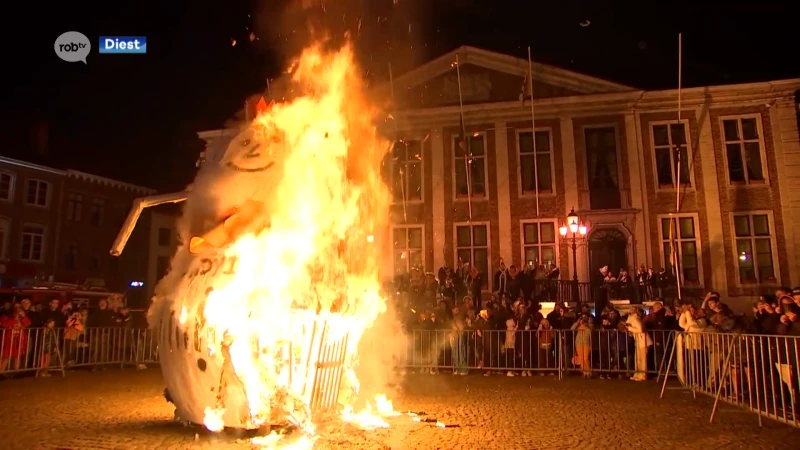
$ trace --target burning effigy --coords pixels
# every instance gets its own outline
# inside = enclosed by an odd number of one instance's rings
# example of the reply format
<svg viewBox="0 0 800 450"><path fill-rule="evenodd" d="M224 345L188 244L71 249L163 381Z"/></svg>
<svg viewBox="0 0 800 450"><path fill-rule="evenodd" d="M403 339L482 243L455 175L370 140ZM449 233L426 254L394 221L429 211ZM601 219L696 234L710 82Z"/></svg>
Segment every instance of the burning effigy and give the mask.
<svg viewBox="0 0 800 450"><path fill-rule="evenodd" d="M332 52L317 46L306 49L290 70L293 99L268 105L230 141L218 163L204 164L184 196L186 203L180 223L183 245L174 257L170 271L159 284L149 318L158 336L160 360L169 395L180 421L202 424L214 432L227 427L254 429L287 422L301 429L306 437L313 440L315 417L327 413L354 415L350 404L359 388L354 370L360 338L387 306L380 292L378 239L388 227L390 196L381 175L381 163L391 145L376 132L376 112L367 100L352 49L348 45ZM165 201L180 201L178 196Z"/></svg>

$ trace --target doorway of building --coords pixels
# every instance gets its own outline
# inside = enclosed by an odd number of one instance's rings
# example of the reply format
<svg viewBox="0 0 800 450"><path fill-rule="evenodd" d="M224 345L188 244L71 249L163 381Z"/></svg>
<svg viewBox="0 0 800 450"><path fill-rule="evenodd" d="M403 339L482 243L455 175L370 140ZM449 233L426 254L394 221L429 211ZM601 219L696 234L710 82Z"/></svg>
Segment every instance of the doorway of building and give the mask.
<svg viewBox="0 0 800 450"><path fill-rule="evenodd" d="M595 280L599 273L599 269L604 266L608 266L609 270L613 273L615 277L619 275L620 269L624 268L628 269L627 256L627 246L628 240L625 234L617 228L600 228L593 231L589 237L589 254L590 260L591 280Z"/></svg>

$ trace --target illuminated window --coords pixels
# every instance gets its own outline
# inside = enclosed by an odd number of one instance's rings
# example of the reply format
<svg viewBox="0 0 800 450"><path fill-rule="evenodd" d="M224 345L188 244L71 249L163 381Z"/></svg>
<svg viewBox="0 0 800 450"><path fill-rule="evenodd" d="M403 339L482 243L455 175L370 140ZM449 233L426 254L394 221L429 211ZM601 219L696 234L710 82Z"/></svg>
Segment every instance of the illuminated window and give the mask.
<svg viewBox="0 0 800 450"><path fill-rule="evenodd" d="M420 141L414 140L399 140L394 142L392 166L392 192L394 201L398 203L405 201L423 201L423 175L422 146Z"/></svg>
<svg viewBox="0 0 800 450"><path fill-rule="evenodd" d="M483 283L482 288L485 290L489 288L490 269L489 264L489 228L488 224L457 224L455 229L456 239L456 257L464 263L468 263L473 267L477 268L481 276Z"/></svg>
<svg viewBox="0 0 800 450"><path fill-rule="evenodd" d="M537 130L535 134L536 142L534 151L533 133L529 131L522 131L517 134L517 141L519 152L519 166L521 189L521 194L552 193L553 191L551 134L549 130Z"/></svg>
<svg viewBox="0 0 800 450"><path fill-rule="evenodd" d="M459 140L459 136L454 136L452 144L453 146L455 182L455 196L458 198L466 198L471 194L472 197L487 197L487 169L485 135L478 133L471 135L463 142Z"/></svg>
<svg viewBox="0 0 800 450"><path fill-rule="evenodd" d="M700 284L700 250L698 230L695 217L690 215L683 215L675 217L661 217L661 227L663 266L669 273L676 274L673 262L677 260L680 268L681 281L686 284ZM673 247L675 252L673 256Z"/></svg>
<svg viewBox="0 0 800 450"><path fill-rule="evenodd" d="M523 260L525 264L531 263L544 265L550 267L557 265L556 250L556 225L554 221L524 221L521 223L522 229L522 240Z"/></svg>
<svg viewBox="0 0 800 450"><path fill-rule="evenodd" d="M775 265L773 247L774 243L774 235L768 214L734 214L733 222L739 281L743 284L757 284L762 283L777 284L777 273Z"/></svg>
<svg viewBox="0 0 800 450"><path fill-rule="evenodd" d="M403 274L408 273L413 269L417 269L424 270L424 227L420 225L395 226L393 230L394 264L394 270L395 274Z"/></svg>

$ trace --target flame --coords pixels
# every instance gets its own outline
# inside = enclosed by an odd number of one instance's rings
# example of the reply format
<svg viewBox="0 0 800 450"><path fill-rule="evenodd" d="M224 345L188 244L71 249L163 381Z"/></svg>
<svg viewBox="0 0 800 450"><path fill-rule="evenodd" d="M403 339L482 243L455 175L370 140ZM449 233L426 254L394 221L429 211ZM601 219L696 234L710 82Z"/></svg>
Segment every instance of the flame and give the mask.
<svg viewBox="0 0 800 450"><path fill-rule="evenodd" d="M262 202L260 226L241 227L217 253L230 262L229 269L206 275L213 280L213 290L187 293L199 298L184 302L179 323L203 319L209 354L231 367L245 391L250 427L272 423L276 412L303 431L301 438L291 443L279 434L259 438L259 446L290 448L312 448L315 438L309 391L320 350L311 345L309 328L316 323L325 322L329 340L348 335L343 383L355 394L359 386L354 370L360 337L385 309L385 300L380 293L380 251L375 235L388 227L390 196L380 174L381 161L389 149L389 143L380 138L374 126L375 111L365 99L360 77L350 45L328 53L318 46L306 49L293 67L292 81L304 94L291 101L262 108L251 126L254 140L260 145L260 157L278 159L271 175L280 178L276 189L263 189L241 202ZM390 400L380 396L364 410L356 414L348 403L344 408L343 419L366 428L389 426L382 418L395 415ZM212 431L222 431L227 407L221 400L205 409L205 426ZM239 192L227 192L223 195L238 196Z"/></svg>

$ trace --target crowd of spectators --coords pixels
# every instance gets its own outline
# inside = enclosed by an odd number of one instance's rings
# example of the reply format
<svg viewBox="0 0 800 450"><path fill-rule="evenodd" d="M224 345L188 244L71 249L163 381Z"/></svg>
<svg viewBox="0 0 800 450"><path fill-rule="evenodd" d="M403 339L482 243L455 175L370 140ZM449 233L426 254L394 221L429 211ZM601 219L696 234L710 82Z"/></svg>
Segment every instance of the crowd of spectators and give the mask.
<svg viewBox="0 0 800 450"><path fill-rule="evenodd" d="M558 301L551 312L542 315L541 303L549 299L553 283L549 276L559 269L526 266L521 271L514 265L507 267L501 262L492 284L495 290L490 296L482 292L485 284L477 270L465 263L454 269L443 267L437 274L414 271L396 281L394 287L410 335L414 336L413 365L427 373L437 373L442 366L453 367L453 374L468 374L467 367L476 368L485 375L530 376L536 371L542 375L554 372L558 367L572 369L586 377L609 378L613 375L639 381L656 374L674 346L673 331L693 333L754 333L781 336L800 336L800 290L779 289L774 295L766 295L753 307L754 317L737 315L713 292L707 294L699 307L692 303L668 305L658 300L671 278L663 272L641 267L632 279L624 269L616 276L603 267L595 283L607 292L605 298L621 298L620 290L638 287L644 298L654 299L647 309L639 305L618 307L606 301L596 313L587 303L570 306ZM796 340L783 340L784 369L797 378L797 349L785 349L786 343L796 344ZM565 338L561 341L555 338L556 332Z"/></svg>
<svg viewBox="0 0 800 450"><path fill-rule="evenodd" d="M107 299L100 300L95 308L76 307L70 302L62 304L58 299L50 300L47 305L33 303L27 298L5 302L0 309L0 373L25 369L36 369L37 376L48 376L53 367L70 366L80 363L102 363L117 342L112 342L112 329L125 328L132 337L134 327L147 327L143 316L133 315L120 301L118 297L112 296Z"/></svg>

